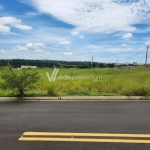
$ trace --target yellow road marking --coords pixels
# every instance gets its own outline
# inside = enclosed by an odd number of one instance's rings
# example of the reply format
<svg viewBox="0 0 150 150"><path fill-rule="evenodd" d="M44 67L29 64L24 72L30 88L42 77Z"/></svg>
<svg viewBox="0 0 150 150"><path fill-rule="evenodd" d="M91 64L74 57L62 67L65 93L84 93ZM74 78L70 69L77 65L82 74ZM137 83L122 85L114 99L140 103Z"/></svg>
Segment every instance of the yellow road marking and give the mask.
<svg viewBox="0 0 150 150"><path fill-rule="evenodd" d="M83 136L87 137L85 136L98 137L137 137L146 138L150 138L150 134L116 134L112 133L114 134L104 133L71 133L55 132L24 132L23 136Z"/></svg>
<svg viewBox="0 0 150 150"><path fill-rule="evenodd" d="M120 143L137 143L150 144L150 134L119 134L111 133L113 134L105 133L74 133L56 132L24 132L22 137L21 137L17 140L22 141L51 141L68 142L97 142ZM105 137L111 137L111 139L105 139ZM125 138L130 138L128 139L123 139ZM114 138L118 137L117 138L117 139ZM144 139L142 139L140 138L144 138ZM145 139L145 138L149 138L147 139ZM59 137L54 137L57 136ZM137 139L132 139L135 138Z"/></svg>
<svg viewBox="0 0 150 150"><path fill-rule="evenodd" d="M22 141L46 141L61 142L98 142L113 143L135 143L146 144L150 144L150 140L133 140L127 139L129 140L121 139L88 139L72 138L36 138L32 137L34 138L28 137L22 137L17 140Z"/></svg>

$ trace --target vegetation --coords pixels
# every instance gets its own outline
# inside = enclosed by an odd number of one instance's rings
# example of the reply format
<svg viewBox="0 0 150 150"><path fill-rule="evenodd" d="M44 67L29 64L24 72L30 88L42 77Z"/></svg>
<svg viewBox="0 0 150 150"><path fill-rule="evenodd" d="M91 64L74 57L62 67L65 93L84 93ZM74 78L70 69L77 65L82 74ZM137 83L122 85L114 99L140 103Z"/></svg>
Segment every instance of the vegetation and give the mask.
<svg viewBox="0 0 150 150"><path fill-rule="evenodd" d="M3 80L3 85L6 89L9 88L12 90L18 90L16 91L20 94L17 96L24 96L24 91L27 90L31 89L33 88L35 83L39 80L40 76L39 77L38 73L33 70L31 71L30 69L30 71L25 69L19 70L16 71L11 69L10 67L9 69L7 69L1 73L1 77Z"/></svg>
<svg viewBox="0 0 150 150"><path fill-rule="evenodd" d="M116 95L139 96L149 96L150 94L150 70L148 67L147 69L143 67L135 67L131 68L116 69L112 68L101 68L85 69L69 68L71 69L64 68L60 68L56 79L54 82L49 82L46 73L47 71L51 75L53 71L53 68L39 68L35 69L39 74L41 77L35 85L34 83L34 87L30 88L30 91L26 92L25 91L25 96L56 96L79 95L85 95L89 96L105 95L109 96L112 95ZM10 86L6 85L4 81L4 75L2 80L2 78L0 78L0 96L15 96L16 93L12 92ZM22 72L19 70L14 70L15 73L20 72L19 74ZM27 72L32 70L27 69ZM3 72L2 69L1 69L0 72ZM18 84L18 80L17 82L13 82Z"/></svg>
<svg viewBox="0 0 150 150"><path fill-rule="evenodd" d="M80 68L82 69L87 68L91 68L91 62L89 61L64 61L48 60L32 60L16 59L12 59L10 60L0 60L0 66L5 66L9 64L15 68L19 68L22 66L20 65L31 66L44 67L48 67L53 68L53 66L60 68ZM107 63L107 64L105 63L93 62L93 68L105 68L107 67L112 68L114 67L114 63ZM127 66L124 64L122 64L122 66ZM131 63L130 65L132 65Z"/></svg>

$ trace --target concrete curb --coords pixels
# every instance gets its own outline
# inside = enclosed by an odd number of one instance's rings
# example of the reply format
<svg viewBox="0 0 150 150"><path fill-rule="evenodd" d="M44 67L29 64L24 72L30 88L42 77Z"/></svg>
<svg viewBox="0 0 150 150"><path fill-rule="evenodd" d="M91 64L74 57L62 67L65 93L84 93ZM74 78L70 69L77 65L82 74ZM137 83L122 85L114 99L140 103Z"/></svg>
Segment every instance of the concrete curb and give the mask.
<svg viewBox="0 0 150 150"><path fill-rule="evenodd" d="M61 96L63 97L59 96L61 97L25 97L21 98L17 97L0 97L0 101L17 101L21 100L26 101L46 101L57 100L55 101L59 100L60 101L67 100L71 101L72 100L82 100L80 101L85 100L150 100L150 96Z"/></svg>

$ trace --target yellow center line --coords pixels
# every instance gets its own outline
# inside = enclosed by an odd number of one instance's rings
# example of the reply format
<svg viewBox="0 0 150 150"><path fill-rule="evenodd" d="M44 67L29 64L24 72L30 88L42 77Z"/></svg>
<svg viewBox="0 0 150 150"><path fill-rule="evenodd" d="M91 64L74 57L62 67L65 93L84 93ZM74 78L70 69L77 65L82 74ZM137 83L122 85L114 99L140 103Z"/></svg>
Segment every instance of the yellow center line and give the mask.
<svg viewBox="0 0 150 150"><path fill-rule="evenodd" d="M61 142L103 142L107 143L105 142L110 143L135 143L146 144L150 144L150 140L134 140L126 139L128 140L124 139L89 139L73 138L42 138L26 137L22 137L17 140L22 141L46 141Z"/></svg>
<svg viewBox="0 0 150 150"><path fill-rule="evenodd" d="M113 134L107 133L71 133L55 132L24 132L23 136L83 136L87 137L85 136L92 137L134 137L139 138L137 137L146 138L150 138L150 134L117 134L111 133Z"/></svg>
<svg viewBox="0 0 150 150"><path fill-rule="evenodd" d="M75 133L57 132L24 132L22 137L21 137L17 140L22 141L50 141L57 142L55 141L64 142L100 142L117 143L137 143L150 144L150 139L130 139L133 138L150 138L150 134L125 134L107 133ZM111 137L111 139L104 139L104 137ZM117 137L119 139L114 139ZM130 138L128 139L123 139L125 138ZM58 136L59 137L54 137L54 136ZM100 138L95 138L98 137Z"/></svg>

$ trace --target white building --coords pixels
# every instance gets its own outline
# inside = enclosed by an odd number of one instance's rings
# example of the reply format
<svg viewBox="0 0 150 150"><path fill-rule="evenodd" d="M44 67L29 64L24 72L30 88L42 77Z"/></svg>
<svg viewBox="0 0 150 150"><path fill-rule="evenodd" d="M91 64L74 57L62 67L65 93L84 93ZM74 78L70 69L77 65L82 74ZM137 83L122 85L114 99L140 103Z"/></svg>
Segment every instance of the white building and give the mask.
<svg viewBox="0 0 150 150"><path fill-rule="evenodd" d="M27 70L29 68L34 69L37 67L35 66L26 66L22 65L21 68L22 69L26 68Z"/></svg>

